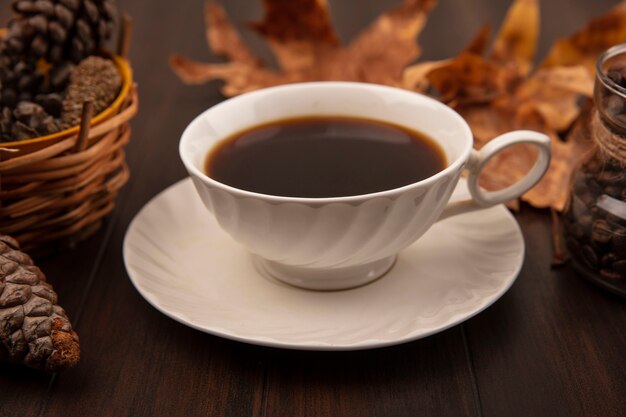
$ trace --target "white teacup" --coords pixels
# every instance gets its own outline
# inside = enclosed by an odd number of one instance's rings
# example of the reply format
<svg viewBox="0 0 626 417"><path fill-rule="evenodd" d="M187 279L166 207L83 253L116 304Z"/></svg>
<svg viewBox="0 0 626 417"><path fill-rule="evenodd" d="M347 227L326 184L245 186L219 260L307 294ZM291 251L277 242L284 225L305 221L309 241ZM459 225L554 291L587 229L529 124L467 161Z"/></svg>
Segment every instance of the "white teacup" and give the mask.
<svg viewBox="0 0 626 417"><path fill-rule="evenodd" d="M530 131L515 131L500 136L478 151L472 149L473 138L470 128L460 115L442 103L423 95L399 89L371 84L340 82L318 82L287 85L264 89L226 100L201 114L184 131L180 143L180 155L203 202L227 233L256 256L256 265L261 271L290 284L308 289L327 290L345 289L365 284L378 278L393 266L397 253L414 242L428 230L434 222L450 216L506 202L523 194L540 179L548 168L550 157L550 140L546 135ZM424 180L402 187L364 195L327 198L301 198L267 195L234 188L208 177L204 171L205 158L210 149L222 140L240 131L272 121L302 116L321 116L325 115L357 117L388 122L422 132L436 141L445 153L447 165L443 170ZM477 184L480 171L492 157L504 148L518 143L528 143L537 147L539 154L537 162L524 178L506 189L493 192L483 191ZM468 175L468 186L473 199L447 204L464 169Z"/></svg>

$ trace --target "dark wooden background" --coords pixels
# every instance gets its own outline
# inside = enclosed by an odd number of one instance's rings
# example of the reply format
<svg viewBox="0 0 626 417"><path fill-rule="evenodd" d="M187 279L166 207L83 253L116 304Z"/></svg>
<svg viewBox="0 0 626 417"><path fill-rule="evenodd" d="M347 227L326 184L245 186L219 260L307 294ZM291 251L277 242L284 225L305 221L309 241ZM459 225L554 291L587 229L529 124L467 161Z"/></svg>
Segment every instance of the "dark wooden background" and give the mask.
<svg viewBox="0 0 626 417"><path fill-rule="evenodd" d="M127 157L133 176L120 195L117 207L100 231L70 252L43 259L39 264L54 285L81 338L82 359L78 367L61 374L47 375L12 365L0 365L0 416L395 416L593 416L626 416L626 302L579 279L568 267L550 270L551 244L548 213L525 208L518 216L528 247L521 276L507 294L479 316L434 336L399 346L360 352L301 352L251 346L204 334L168 319L144 301L131 284L124 269L121 249L123 236L131 219L154 194L186 176L176 150L182 129L198 113L223 99L215 84L197 87L184 86L167 66L167 56L174 51L202 60L216 60L205 46L201 0L173 1L117 0L121 7L135 19L131 58L140 93L140 112L133 124L133 134ZM484 22L497 28L510 2L497 0L441 0L421 37L424 59L442 58L457 54ZM571 33L582 23L617 3L609 0L543 0L540 55L544 55L554 38ZM330 0L332 13L342 39L351 38L380 12L401 0ZM227 0L226 7L236 22L260 18L260 0ZM267 57L267 51L260 39L248 34L245 38ZM0 21L8 21L9 0L1 0Z"/></svg>

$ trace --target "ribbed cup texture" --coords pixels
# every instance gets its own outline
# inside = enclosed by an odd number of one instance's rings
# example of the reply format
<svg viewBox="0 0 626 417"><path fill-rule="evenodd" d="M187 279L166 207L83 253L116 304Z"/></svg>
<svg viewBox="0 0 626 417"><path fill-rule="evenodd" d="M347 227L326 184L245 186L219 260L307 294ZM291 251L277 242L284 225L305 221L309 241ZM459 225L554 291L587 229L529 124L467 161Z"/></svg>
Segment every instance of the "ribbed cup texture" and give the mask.
<svg viewBox="0 0 626 417"><path fill-rule="evenodd" d="M370 262L393 255L414 242L436 221L453 191L460 174L460 170L429 184L416 184L397 192L384 193L348 202L329 201L311 202L274 202L262 197L240 197L224 189L215 188L197 178L193 178L200 195L205 204L214 215L221 227L236 241L252 252L266 259L289 265L316 268L339 268Z"/></svg>

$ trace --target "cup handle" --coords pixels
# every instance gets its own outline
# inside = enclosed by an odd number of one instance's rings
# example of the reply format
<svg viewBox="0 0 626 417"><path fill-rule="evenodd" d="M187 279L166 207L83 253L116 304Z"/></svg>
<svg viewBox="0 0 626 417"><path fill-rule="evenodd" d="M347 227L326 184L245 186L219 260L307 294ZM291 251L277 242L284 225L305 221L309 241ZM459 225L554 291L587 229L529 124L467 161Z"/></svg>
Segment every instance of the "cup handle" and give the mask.
<svg viewBox="0 0 626 417"><path fill-rule="evenodd" d="M551 154L550 139L547 135L532 131L524 130L519 130L500 135L488 143L479 151L473 150L466 167L468 174L467 183L472 198L448 204L442 213L438 220L442 220L452 216L485 208L512 200L524 194L536 184L543 176L549 167ZM485 191L477 184L481 172L490 159L506 148L516 144L528 144L533 145L538 149L539 153L537 160L526 176L519 181L501 190L493 191Z"/></svg>

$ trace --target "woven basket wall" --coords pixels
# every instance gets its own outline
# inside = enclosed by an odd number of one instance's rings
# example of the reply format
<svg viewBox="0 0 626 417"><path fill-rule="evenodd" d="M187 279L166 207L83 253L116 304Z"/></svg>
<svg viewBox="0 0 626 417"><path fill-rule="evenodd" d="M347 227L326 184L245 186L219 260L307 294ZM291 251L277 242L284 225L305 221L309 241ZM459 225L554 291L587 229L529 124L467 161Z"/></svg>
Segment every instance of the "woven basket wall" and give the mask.
<svg viewBox="0 0 626 417"><path fill-rule="evenodd" d="M91 126L87 124L84 129L74 128L43 141L37 139L20 144L15 142L4 147L0 143L0 233L11 235L19 241L23 250L40 249L53 243L57 244L70 245L94 232L101 224L103 217L113 210L118 191L128 180L129 174L123 147L129 142L131 131L129 122L139 109L136 87L132 82L132 76L124 59L116 58L117 63L125 65L125 84L115 104L93 119Z"/></svg>

